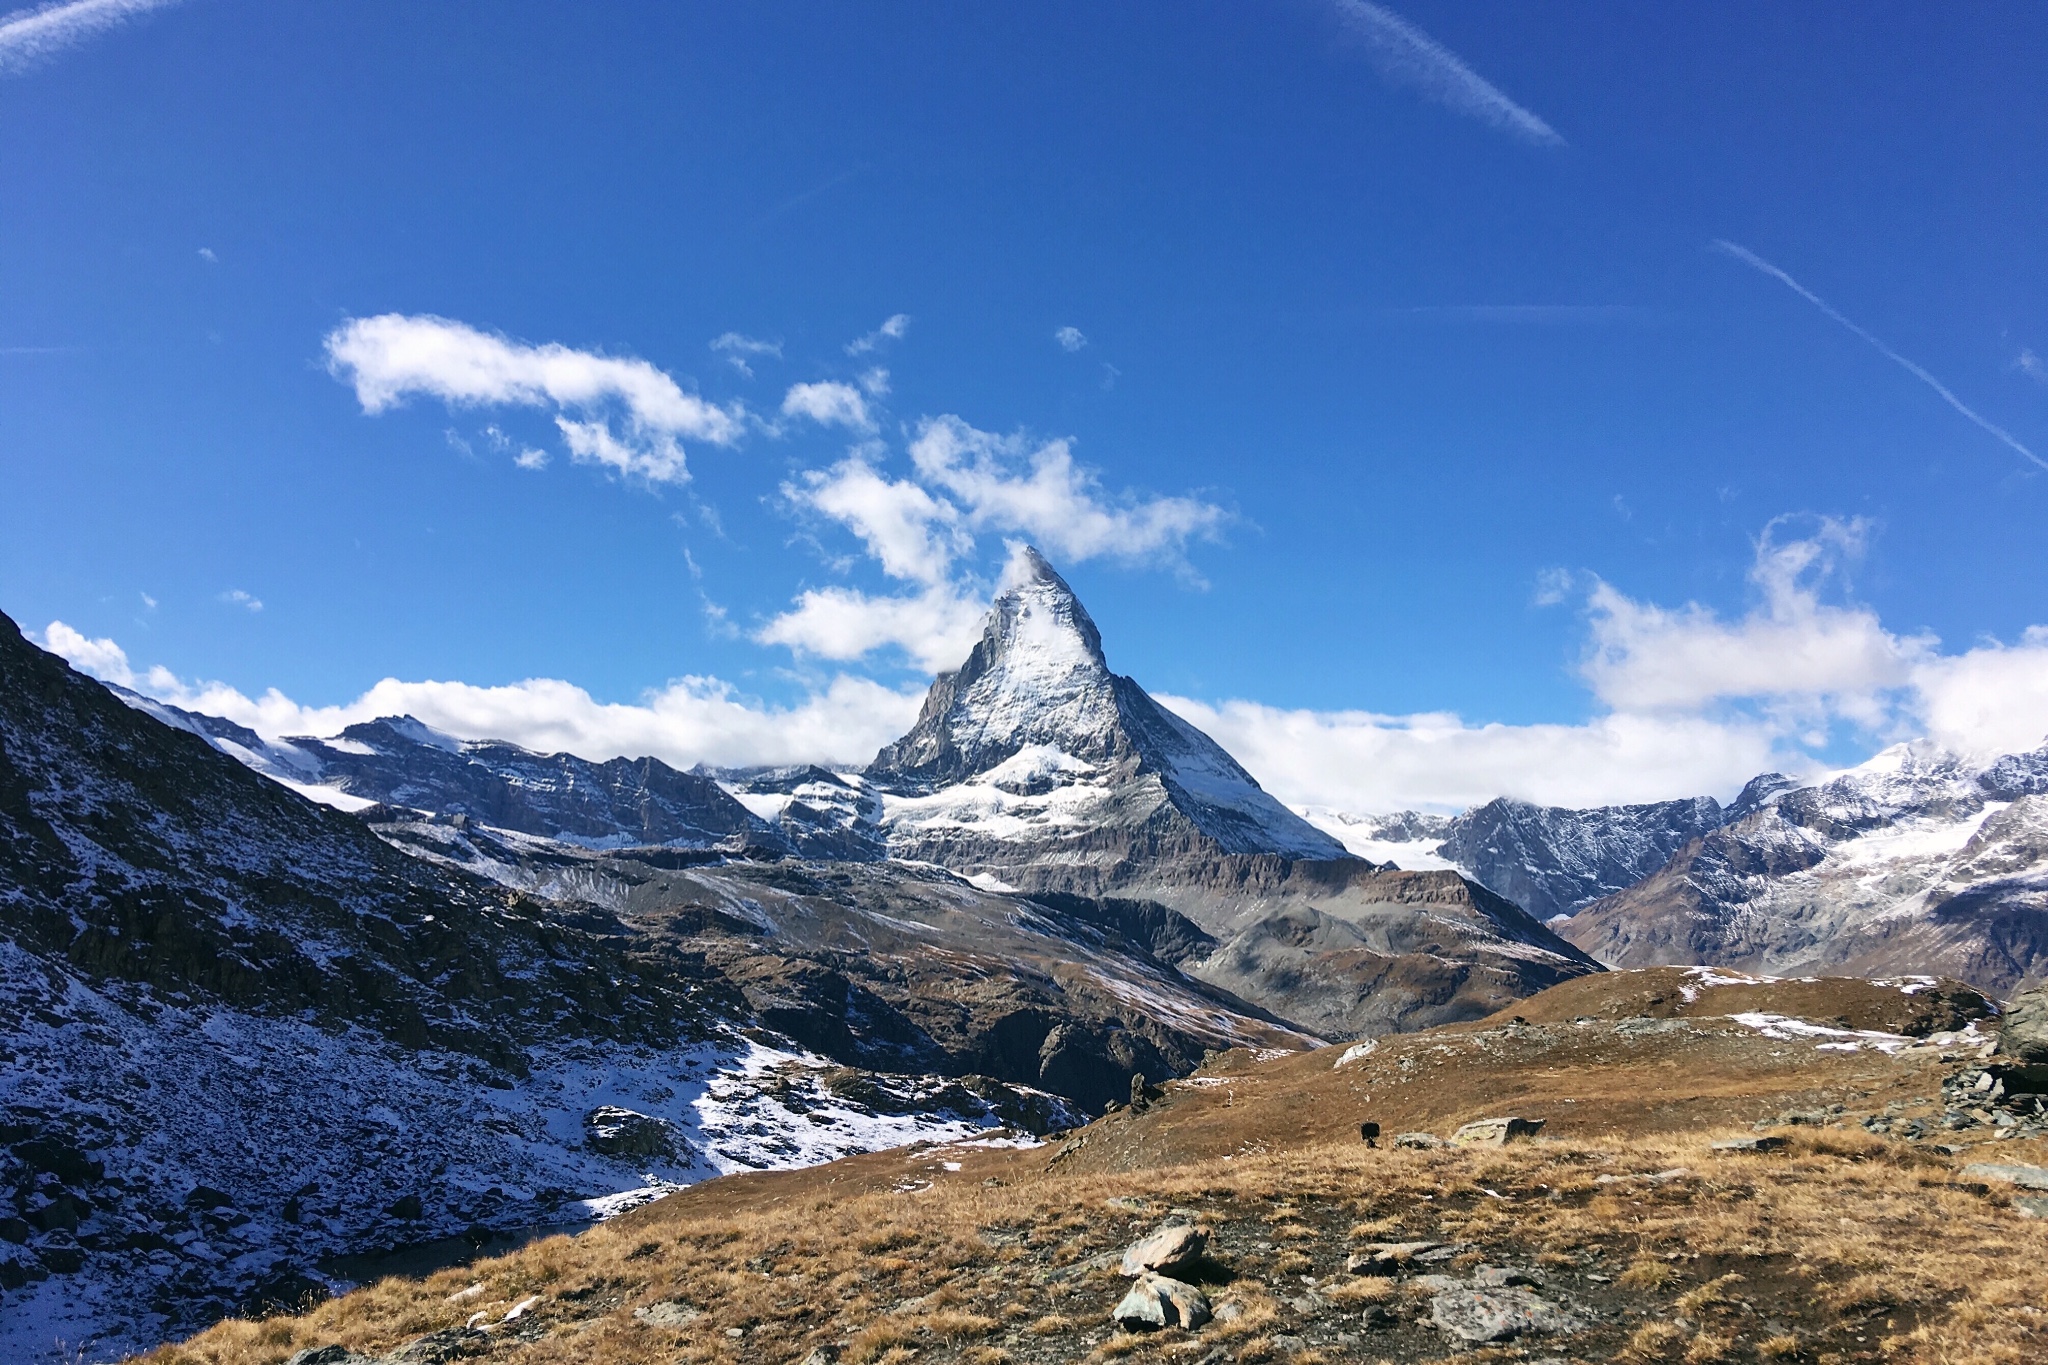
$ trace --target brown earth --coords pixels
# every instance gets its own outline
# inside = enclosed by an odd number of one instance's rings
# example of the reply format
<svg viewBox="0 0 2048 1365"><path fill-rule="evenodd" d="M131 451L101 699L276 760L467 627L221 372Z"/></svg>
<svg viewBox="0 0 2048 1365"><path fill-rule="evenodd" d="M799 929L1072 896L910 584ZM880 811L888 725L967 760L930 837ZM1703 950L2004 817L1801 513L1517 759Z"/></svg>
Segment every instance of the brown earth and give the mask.
<svg viewBox="0 0 2048 1365"><path fill-rule="evenodd" d="M1861 1117L1941 1114L1941 1082L1984 1051L1974 1036L1915 1044L1762 1030L1700 1009L1791 1015L1794 1000L1825 1012L1814 1023L1838 1030L1884 1019L1898 988L1829 981L1707 987L1689 1002L1678 971L1582 978L1472 1025L1263 1059L1240 1049L1049 1146L903 1148L797 1172L721 1178L592 1231L421 1281L386 1281L292 1318L230 1323L148 1357L153 1365L271 1365L304 1348L340 1343L373 1359L631 1363L839 1360L845 1364L1139 1359L1171 1362L1504 1360L2025 1362L2048 1352L2048 1221L2024 1216L2027 1192L1964 1177L1969 1161L2044 1162L2048 1144L1973 1126L1905 1142L1862 1131ZM1177 1208L1216 1229L1200 1279L1220 1314L1203 1329L1135 1335L1111 1329L1106 1314L1126 1285L1107 1258ZM1431 1272L1464 1277L1482 1265L1514 1268L1578 1323L1574 1329L1465 1351L1431 1326ZM1393 1135L1510 1113L1547 1120L1541 1137L1498 1148L1396 1149ZM1445 1242L1445 1260L1388 1277L1347 1274L1346 1256L1371 1242ZM1778 1153L1716 1154L1709 1142L1764 1131L1788 1138ZM1377 1148L1359 1140L1362 1121L1382 1125Z"/></svg>

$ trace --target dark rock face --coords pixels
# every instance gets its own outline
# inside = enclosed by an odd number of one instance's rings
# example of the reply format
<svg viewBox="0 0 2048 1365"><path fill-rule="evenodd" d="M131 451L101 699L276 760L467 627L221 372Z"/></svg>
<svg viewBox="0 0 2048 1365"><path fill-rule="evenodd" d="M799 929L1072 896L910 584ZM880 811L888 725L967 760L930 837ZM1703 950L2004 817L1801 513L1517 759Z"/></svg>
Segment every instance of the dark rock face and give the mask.
<svg viewBox="0 0 2048 1365"><path fill-rule="evenodd" d="M2037 1066L2048 1064L2048 987L2035 987L2014 997L1999 1027L1999 1053L2024 1065Z"/></svg>
<svg viewBox="0 0 2048 1365"><path fill-rule="evenodd" d="M1660 803L1580 809L1542 807L1501 797L1456 818L1437 855L1465 869L1485 887L1515 902L1541 921L1571 912L1640 881L1665 864L1682 846L1722 824L1725 813L1712 797L1701 797Z"/></svg>

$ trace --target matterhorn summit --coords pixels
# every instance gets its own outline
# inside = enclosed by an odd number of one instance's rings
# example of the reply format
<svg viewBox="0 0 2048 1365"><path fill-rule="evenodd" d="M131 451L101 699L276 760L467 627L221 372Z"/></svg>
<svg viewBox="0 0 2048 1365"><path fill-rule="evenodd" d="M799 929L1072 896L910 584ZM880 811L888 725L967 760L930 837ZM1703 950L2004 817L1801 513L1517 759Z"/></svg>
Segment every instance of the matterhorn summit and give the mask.
<svg viewBox="0 0 2048 1365"><path fill-rule="evenodd" d="M1154 702L1135 681L1110 672L1097 627L1065 581L1035 549L1025 548L1013 564L1008 584L991 605L982 636L962 667L935 680L914 729L879 754L865 775L884 795L884 826L892 856L938 863L1002 885L1096 892L1118 885L1135 866L1169 858L1249 854L1324 860L1346 856L1340 844L1281 805L1208 736Z"/></svg>

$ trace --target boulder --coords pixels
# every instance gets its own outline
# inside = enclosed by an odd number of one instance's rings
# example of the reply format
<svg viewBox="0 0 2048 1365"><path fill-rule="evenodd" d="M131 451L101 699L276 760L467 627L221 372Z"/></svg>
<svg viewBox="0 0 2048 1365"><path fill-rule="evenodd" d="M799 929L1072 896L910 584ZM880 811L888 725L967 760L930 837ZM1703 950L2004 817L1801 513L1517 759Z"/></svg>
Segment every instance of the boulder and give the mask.
<svg viewBox="0 0 2048 1365"><path fill-rule="evenodd" d="M1577 1320L1553 1304L1523 1289L1458 1289L1438 1293L1431 1301L1431 1322L1439 1330L1463 1342L1477 1344L1501 1341L1528 1334L1572 1331L1581 1326Z"/></svg>
<svg viewBox="0 0 2048 1365"><path fill-rule="evenodd" d="M373 1358L356 1353L338 1344L302 1349L287 1359L284 1365L377 1365Z"/></svg>
<svg viewBox="0 0 2048 1365"><path fill-rule="evenodd" d="M1398 1243L1374 1243L1347 1258L1346 1267L1348 1273L1377 1276L1389 1276L1399 1273L1410 1261L1446 1247L1445 1243L1434 1241L1414 1241Z"/></svg>
<svg viewBox="0 0 2048 1365"><path fill-rule="evenodd" d="M692 1304L679 1300L666 1300L633 1310L633 1317L652 1326L677 1328L685 1326L702 1316L702 1311Z"/></svg>
<svg viewBox="0 0 2048 1365"><path fill-rule="evenodd" d="M1714 1141L1710 1145L1710 1150L1717 1154L1767 1153L1784 1150L1788 1144L1787 1139L1781 1136L1767 1136L1744 1137Z"/></svg>
<svg viewBox="0 0 2048 1365"><path fill-rule="evenodd" d="M2019 993L2013 998L2000 1022L1997 1052L2026 1065L2048 1064L2048 984Z"/></svg>
<svg viewBox="0 0 2048 1365"><path fill-rule="evenodd" d="M679 1144L672 1125L663 1119L614 1106L600 1106L589 1113L584 1120L587 1142L591 1150L604 1155L626 1157L664 1157L675 1159L679 1152Z"/></svg>
<svg viewBox="0 0 2048 1365"><path fill-rule="evenodd" d="M1515 1117L1502 1117L1476 1121L1463 1125L1454 1132L1450 1141L1457 1146L1503 1146L1513 1140L1532 1138L1541 1131L1546 1120Z"/></svg>
<svg viewBox="0 0 2048 1365"><path fill-rule="evenodd" d="M1399 1134L1394 1139L1395 1148L1432 1149L1446 1146L1445 1141L1432 1133L1420 1131L1412 1131Z"/></svg>
<svg viewBox="0 0 2048 1365"><path fill-rule="evenodd" d="M1209 1320L1212 1313L1206 1296L1193 1286L1168 1277L1147 1272L1141 1275L1111 1312L1112 1321L1126 1330L1147 1330L1178 1326L1190 1329L1198 1328Z"/></svg>
<svg viewBox="0 0 2048 1365"><path fill-rule="evenodd" d="M1187 1224L1171 1224L1158 1229L1127 1248L1121 1257L1120 1273L1126 1276L1139 1276L1148 1272L1171 1274L1189 1267L1201 1259L1210 1236L1208 1228Z"/></svg>
<svg viewBox="0 0 2048 1365"><path fill-rule="evenodd" d="M2032 1165L2013 1163L1972 1163L1964 1167L1961 1173L1964 1178L2010 1184L2023 1188L2037 1190L2048 1190L2048 1168Z"/></svg>

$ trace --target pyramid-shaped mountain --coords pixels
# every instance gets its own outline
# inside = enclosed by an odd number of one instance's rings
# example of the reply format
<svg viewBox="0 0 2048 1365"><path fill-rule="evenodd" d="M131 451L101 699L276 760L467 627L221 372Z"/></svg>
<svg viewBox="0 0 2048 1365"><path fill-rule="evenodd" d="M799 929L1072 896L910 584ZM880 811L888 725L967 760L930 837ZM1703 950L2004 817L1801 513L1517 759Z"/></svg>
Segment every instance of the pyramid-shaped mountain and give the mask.
<svg viewBox="0 0 2048 1365"><path fill-rule="evenodd" d="M1474 1017L1596 965L1512 903L1452 871L1404 871L1350 856L1337 841L1284 807L1214 741L1152 700L1137 683L1108 670L1097 628L1068 586L1036 551L1026 551L991 608L981 639L960 669L935 680L914 729L878 754L864 781L880 799L887 849L894 858L938 864L985 887L1153 902L1185 915L1218 941L1212 951L1182 969L1332 1038Z"/></svg>
<svg viewBox="0 0 2048 1365"><path fill-rule="evenodd" d="M1070 588L1036 550L1026 549L990 611L982 637L961 668L935 680L914 729L878 754L866 778L884 793L889 852L1021 886L1095 892L1119 885L1138 865L1230 855L1329 860L1346 856L1341 844L1279 803L1211 738L1155 702L1134 680L1110 672L1097 627Z"/></svg>

